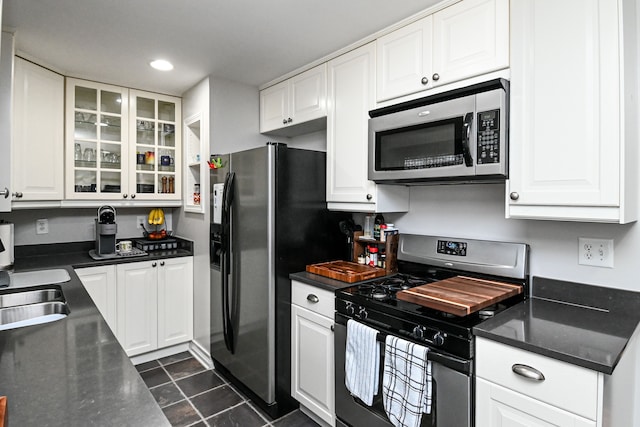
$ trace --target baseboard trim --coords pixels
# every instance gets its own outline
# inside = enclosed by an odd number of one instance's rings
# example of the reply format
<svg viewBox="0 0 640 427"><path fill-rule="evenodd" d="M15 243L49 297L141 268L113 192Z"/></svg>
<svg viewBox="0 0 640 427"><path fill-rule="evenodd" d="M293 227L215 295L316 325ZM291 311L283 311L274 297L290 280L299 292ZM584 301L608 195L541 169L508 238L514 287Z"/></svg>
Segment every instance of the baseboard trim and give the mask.
<svg viewBox="0 0 640 427"><path fill-rule="evenodd" d="M213 362L208 351L197 342L192 340L189 344L189 350L196 359L204 366L208 369L213 369L214 367Z"/></svg>
<svg viewBox="0 0 640 427"><path fill-rule="evenodd" d="M189 342L184 342L186 343L178 344L173 346L160 349L146 353L130 357L130 359L134 365L136 365L158 359L165 357L174 355L185 351L189 351Z"/></svg>

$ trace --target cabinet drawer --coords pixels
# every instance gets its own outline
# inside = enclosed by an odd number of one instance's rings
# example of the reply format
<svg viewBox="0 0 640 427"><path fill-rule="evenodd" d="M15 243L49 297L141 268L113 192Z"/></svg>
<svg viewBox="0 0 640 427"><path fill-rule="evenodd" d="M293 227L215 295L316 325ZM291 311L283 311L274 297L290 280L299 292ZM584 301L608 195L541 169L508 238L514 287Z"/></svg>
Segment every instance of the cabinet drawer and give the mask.
<svg viewBox="0 0 640 427"><path fill-rule="evenodd" d="M597 418L599 402L599 384L602 380L601 375L594 371L554 359L481 338L476 338L476 376L487 380L554 406L571 412L592 420ZM541 381L526 378L513 372L512 367L517 364L525 365L539 371L543 374L545 379Z"/></svg>
<svg viewBox="0 0 640 427"><path fill-rule="evenodd" d="M333 319L335 310L334 293L311 285L295 281L292 281L292 303L327 317Z"/></svg>

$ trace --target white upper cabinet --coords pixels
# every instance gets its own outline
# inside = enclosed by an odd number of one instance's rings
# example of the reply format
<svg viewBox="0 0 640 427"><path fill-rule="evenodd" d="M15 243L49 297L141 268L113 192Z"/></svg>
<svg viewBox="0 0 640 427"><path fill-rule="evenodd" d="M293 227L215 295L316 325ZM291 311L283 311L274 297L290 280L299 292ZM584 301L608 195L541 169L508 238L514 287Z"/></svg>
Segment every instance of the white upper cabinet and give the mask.
<svg viewBox="0 0 640 427"><path fill-rule="evenodd" d="M327 65L325 63L320 65L273 86L266 88L260 92L260 132L288 136L305 133L322 128L325 124L324 120L319 120L326 117L327 75Z"/></svg>
<svg viewBox="0 0 640 427"><path fill-rule="evenodd" d="M0 212L7 212L11 211L11 200L10 196L12 191L11 178L11 136L12 82L14 41L13 34L6 32L0 32L0 138L0 151L2 154L0 157ZM0 7L3 2L0 0Z"/></svg>
<svg viewBox="0 0 640 427"><path fill-rule="evenodd" d="M12 150L12 169L13 201L35 201L62 200L64 196L64 77L58 74L16 56L14 66L13 127Z"/></svg>
<svg viewBox="0 0 640 427"><path fill-rule="evenodd" d="M365 212L402 212L408 210L408 187L376 185L373 181L368 180L368 111L375 107L375 47L373 42L338 57L328 62L328 97L327 138L327 200L329 209Z"/></svg>
<svg viewBox="0 0 640 427"><path fill-rule="evenodd" d="M626 10L627 0L569 0L561 2L550 0L518 0L511 5L511 88L510 159L506 217L625 223L637 220L637 116L636 101L629 102L637 93L637 79L635 35L622 41L620 37L635 29L633 8Z"/></svg>
<svg viewBox="0 0 640 427"><path fill-rule="evenodd" d="M66 199L127 201L131 200L154 201L181 201L181 162L182 140L181 129L182 123L181 102L179 98L93 82L68 78L66 92Z"/></svg>
<svg viewBox="0 0 640 427"><path fill-rule="evenodd" d="M415 22L377 39L377 101L380 102L421 91L467 78L509 67L509 0L463 0Z"/></svg>

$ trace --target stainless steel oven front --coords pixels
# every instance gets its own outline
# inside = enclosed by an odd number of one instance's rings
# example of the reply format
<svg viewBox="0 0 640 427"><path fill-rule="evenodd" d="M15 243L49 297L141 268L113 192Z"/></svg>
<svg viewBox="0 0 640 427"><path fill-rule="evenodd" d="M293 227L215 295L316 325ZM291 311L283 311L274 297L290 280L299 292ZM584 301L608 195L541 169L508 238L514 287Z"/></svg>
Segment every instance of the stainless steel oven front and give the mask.
<svg viewBox="0 0 640 427"><path fill-rule="evenodd" d="M508 144L508 82L499 80L484 84L376 110L369 112L372 117L369 121L368 178L379 183L415 184L442 181L504 180L507 176Z"/></svg>
<svg viewBox="0 0 640 427"><path fill-rule="evenodd" d="M432 409L431 414L424 414L422 418L421 427L473 427L473 390L472 361L442 353L434 349L430 349L428 356L432 363ZM382 372L384 364L384 338L386 334L382 332L378 334L381 347L381 355L379 389L372 406L368 406L350 394L345 385L345 357L347 334L346 325L348 318L336 312L335 333L335 408L338 426L361 427L387 427L392 426L385 413L382 402Z"/></svg>

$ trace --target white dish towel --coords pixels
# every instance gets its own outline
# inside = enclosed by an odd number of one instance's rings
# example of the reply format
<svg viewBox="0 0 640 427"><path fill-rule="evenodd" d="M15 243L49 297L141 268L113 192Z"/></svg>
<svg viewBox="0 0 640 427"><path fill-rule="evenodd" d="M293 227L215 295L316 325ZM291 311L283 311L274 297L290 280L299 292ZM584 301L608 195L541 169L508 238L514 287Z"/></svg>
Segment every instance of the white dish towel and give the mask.
<svg viewBox="0 0 640 427"><path fill-rule="evenodd" d="M361 400L366 404L372 406L374 396L377 392L379 384L380 347L377 342L376 338L378 331L354 320L349 319L347 322L347 332L345 362L345 384L350 393Z"/></svg>
<svg viewBox="0 0 640 427"><path fill-rule="evenodd" d="M417 427L421 424L422 413L430 414L431 410L432 378L431 371L431 362L427 360L428 348L393 336L387 335L385 342L385 359L382 391L384 408L392 424L397 427Z"/></svg>

